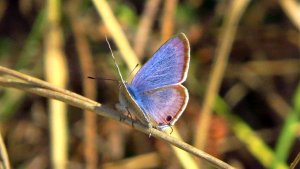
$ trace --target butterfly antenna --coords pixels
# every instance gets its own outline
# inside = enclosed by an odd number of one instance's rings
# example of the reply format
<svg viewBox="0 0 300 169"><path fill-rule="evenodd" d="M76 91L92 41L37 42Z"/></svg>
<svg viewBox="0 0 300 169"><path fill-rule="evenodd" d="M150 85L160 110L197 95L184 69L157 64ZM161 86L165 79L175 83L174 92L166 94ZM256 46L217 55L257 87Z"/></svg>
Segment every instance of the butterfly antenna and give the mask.
<svg viewBox="0 0 300 169"><path fill-rule="evenodd" d="M104 78L100 77L96 77L88 76L89 79L100 80L106 80L115 82L119 83L119 81L115 79Z"/></svg>
<svg viewBox="0 0 300 169"><path fill-rule="evenodd" d="M140 64L136 64L136 65L132 71L130 73L127 78L127 79L131 76L134 71L139 65Z"/></svg>
<svg viewBox="0 0 300 169"><path fill-rule="evenodd" d="M112 57L114 61L115 67L116 65L119 74L122 82L124 83L124 79L123 78L120 70L115 58L111 48L111 46L108 40L107 36L105 36L107 44L108 44Z"/></svg>

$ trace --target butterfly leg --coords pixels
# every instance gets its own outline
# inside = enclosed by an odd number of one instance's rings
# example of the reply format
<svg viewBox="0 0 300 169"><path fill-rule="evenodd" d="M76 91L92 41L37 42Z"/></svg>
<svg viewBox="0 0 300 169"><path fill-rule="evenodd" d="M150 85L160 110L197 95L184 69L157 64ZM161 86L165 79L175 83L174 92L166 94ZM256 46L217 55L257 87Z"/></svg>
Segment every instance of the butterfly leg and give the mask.
<svg viewBox="0 0 300 169"><path fill-rule="evenodd" d="M130 112L128 107L126 107L127 113L128 113L127 116L131 119L132 123L132 127L134 127L134 120L133 120L131 112Z"/></svg>
<svg viewBox="0 0 300 169"><path fill-rule="evenodd" d="M125 107L120 104L116 104L116 109L120 112L125 112L127 110L126 107ZM121 114L119 120L120 121L122 122L123 121L126 119L126 115L123 114L125 113L119 113Z"/></svg>
<svg viewBox="0 0 300 169"><path fill-rule="evenodd" d="M149 122L148 126L149 134L149 139L151 137L152 133L151 132L153 128L151 124Z"/></svg>
<svg viewBox="0 0 300 169"><path fill-rule="evenodd" d="M168 126L171 128L171 132L169 134L171 135L173 133L173 129L172 126Z"/></svg>
<svg viewBox="0 0 300 169"><path fill-rule="evenodd" d="M120 115L119 121L121 122L125 120L125 117L122 115Z"/></svg>

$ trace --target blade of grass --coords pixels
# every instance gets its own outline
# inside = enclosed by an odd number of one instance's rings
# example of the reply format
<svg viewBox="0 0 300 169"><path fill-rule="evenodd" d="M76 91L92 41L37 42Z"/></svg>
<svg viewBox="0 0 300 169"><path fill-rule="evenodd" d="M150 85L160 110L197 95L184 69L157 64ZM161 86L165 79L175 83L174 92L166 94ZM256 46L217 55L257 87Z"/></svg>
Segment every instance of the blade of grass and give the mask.
<svg viewBox="0 0 300 169"><path fill-rule="evenodd" d="M46 19L45 14L45 10L41 10L35 20L32 28L25 42L25 44L22 50L21 49L21 54L16 63L15 67L16 69L20 69L27 68L30 63L34 60L36 63L36 59L32 59L34 55L37 51L39 47L38 46L38 42L41 40L45 26ZM4 93L0 99L0 103L7 106L1 106L0 109L0 120L5 120L11 116L13 115L13 114L18 108L24 97L24 93L17 91L5 90Z"/></svg>
<svg viewBox="0 0 300 169"><path fill-rule="evenodd" d="M1 97L0 101L1 105L6 105L4 106L0 106L0 122L9 119L14 114L21 104L20 104L25 96L24 93L20 92L21 91L4 90L3 96L2 94Z"/></svg>
<svg viewBox="0 0 300 169"><path fill-rule="evenodd" d="M216 104L214 105L214 109L218 115L223 116L227 119L234 133L239 139L241 141L246 145L246 147L249 151L263 166L267 168L271 168L273 165L273 161L275 157L274 153L269 146L265 144L263 140L242 120L239 117L235 116L230 112L229 107L221 97L217 97L216 100ZM286 169L289 167L284 163L280 162L274 167L277 169Z"/></svg>
<svg viewBox="0 0 300 169"><path fill-rule="evenodd" d="M42 9L37 16L30 32L27 38L24 46L21 52L21 56L19 57L17 62L15 66L16 69L20 69L24 68L34 61L35 63L36 61L33 57L37 52L39 49L38 44L42 38L46 23L46 13L44 9Z"/></svg>
<svg viewBox="0 0 300 169"><path fill-rule="evenodd" d="M300 153L299 151L297 155L291 164L290 167L290 169L295 169L295 167L299 164L300 158Z"/></svg>
<svg viewBox="0 0 300 169"><path fill-rule="evenodd" d="M281 131L279 137L278 141L275 148L275 153L274 166L275 166L279 163L287 162L286 161L290 153L292 145L294 144L295 140L297 137L297 130L300 119L300 83L299 83L294 95L293 100L293 106L288 115L284 123Z"/></svg>

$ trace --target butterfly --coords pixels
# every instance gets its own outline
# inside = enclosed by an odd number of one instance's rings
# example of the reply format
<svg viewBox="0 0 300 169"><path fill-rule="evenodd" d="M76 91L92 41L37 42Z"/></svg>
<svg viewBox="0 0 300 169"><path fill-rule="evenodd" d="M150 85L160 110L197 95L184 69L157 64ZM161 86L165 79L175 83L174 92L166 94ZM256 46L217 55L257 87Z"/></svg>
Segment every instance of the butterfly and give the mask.
<svg viewBox="0 0 300 169"><path fill-rule="evenodd" d="M182 114L187 105L189 97L188 90L181 84L186 80L190 61L190 49L189 42L184 33L180 33L163 44L135 75L131 83L124 81L119 68L116 63L121 80L119 98L120 106L126 109L129 113L133 113L141 123L145 124L150 128L154 127L161 130L173 126Z"/></svg>

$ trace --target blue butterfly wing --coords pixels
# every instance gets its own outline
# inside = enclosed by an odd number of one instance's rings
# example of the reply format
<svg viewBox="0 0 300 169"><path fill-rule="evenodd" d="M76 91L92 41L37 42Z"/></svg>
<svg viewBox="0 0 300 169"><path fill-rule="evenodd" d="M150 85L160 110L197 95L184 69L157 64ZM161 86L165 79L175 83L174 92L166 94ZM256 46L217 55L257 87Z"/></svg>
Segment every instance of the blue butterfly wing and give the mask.
<svg viewBox="0 0 300 169"><path fill-rule="evenodd" d="M143 110L149 118L153 126L159 127L170 126L174 124L178 119L181 115L182 113L185 109L188 102L188 92L186 88L184 86L180 85L170 85L172 86L168 86L156 89L146 91L138 94L139 99L137 101L139 105Z"/></svg>
<svg viewBox="0 0 300 169"><path fill-rule="evenodd" d="M161 46L158 50L146 64L138 71L131 84L137 91L141 92L169 85L172 85L182 83L186 78L189 65L190 56L189 54L190 50L189 43L185 35L182 33L167 41L163 46Z"/></svg>

